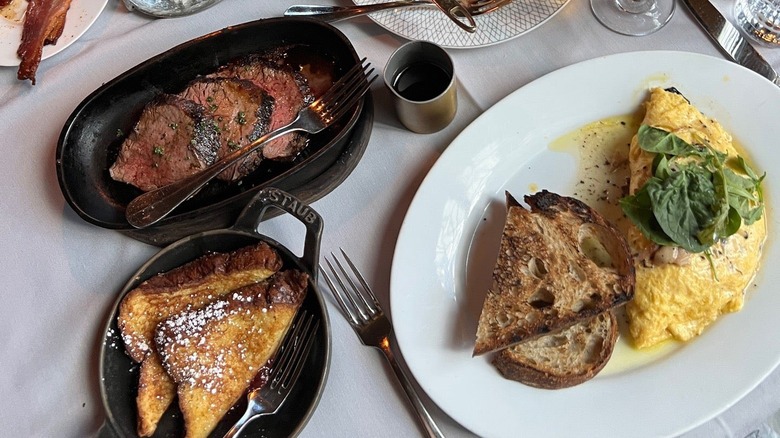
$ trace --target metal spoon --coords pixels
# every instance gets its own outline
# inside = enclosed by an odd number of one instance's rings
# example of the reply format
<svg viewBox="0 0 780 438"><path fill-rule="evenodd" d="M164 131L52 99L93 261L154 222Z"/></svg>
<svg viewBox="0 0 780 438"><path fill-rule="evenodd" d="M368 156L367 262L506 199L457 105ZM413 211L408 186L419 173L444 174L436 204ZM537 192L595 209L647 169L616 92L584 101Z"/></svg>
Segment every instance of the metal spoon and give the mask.
<svg viewBox="0 0 780 438"><path fill-rule="evenodd" d="M221 0L123 0L126 7L129 11L137 11L156 18L170 18L193 14L212 6Z"/></svg>

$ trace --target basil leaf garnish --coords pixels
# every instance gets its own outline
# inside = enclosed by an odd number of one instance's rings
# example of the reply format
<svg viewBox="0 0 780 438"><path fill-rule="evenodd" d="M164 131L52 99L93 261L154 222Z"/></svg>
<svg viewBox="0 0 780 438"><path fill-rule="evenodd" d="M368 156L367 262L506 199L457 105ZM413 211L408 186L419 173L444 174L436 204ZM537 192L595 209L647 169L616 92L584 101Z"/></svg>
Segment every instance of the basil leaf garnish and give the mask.
<svg viewBox="0 0 780 438"><path fill-rule="evenodd" d="M694 253L707 252L713 244L737 232L742 223L751 224L761 218L764 206L761 182L766 174L760 176L738 155L734 169L726 167L727 155L714 149L707 143L692 145L674 134L658 128L642 125L637 133L639 147L645 151L657 154L653 161L653 176L634 195L625 197L619 202L626 215L649 240L661 245L678 246Z"/></svg>
<svg viewBox="0 0 780 438"><path fill-rule="evenodd" d="M650 199L647 192L644 188L633 195L622 198L619 202L623 211L626 215L637 227L643 234L656 244L667 246L671 246L676 244L663 231L660 227L654 216Z"/></svg>
<svg viewBox="0 0 780 438"><path fill-rule="evenodd" d="M706 249L706 245L699 241L698 237L701 231L712 223L712 212L711 205L714 198L714 188L711 181L701 172L689 168L675 173L665 180L653 179L649 180L643 188L646 189L652 205L654 216L660 227L669 238L679 246L691 252L700 252Z"/></svg>
<svg viewBox="0 0 780 438"><path fill-rule="evenodd" d="M641 125L637 133L639 147L646 151L654 153L678 156L699 155L700 151L674 134L648 125Z"/></svg>

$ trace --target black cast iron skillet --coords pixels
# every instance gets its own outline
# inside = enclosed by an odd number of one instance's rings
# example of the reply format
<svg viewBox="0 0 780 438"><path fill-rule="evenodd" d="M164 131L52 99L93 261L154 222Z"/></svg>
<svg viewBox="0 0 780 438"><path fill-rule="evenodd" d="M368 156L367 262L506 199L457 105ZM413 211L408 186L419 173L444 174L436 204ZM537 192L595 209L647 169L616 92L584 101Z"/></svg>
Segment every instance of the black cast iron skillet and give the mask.
<svg viewBox="0 0 780 438"><path fill-rule="evenodd" d="M313 19L297 18L270 18L229 27L183 43L136 66L99 88L81 102L66 122L60 136L56 153L56 167L59 184L65 200L81 218L100 227L128 232L137 231L126 222L125 206L141 192L133 186L112 180L108 170L115 160L124 138L131 130L144 106L160 93L179 93L194 78L214 72L221 66L247 55L282 48L289 64L305 67L305 71L318 70L337 79L360 60L349 40L333 26ZM265 160L257 170L237 182L211 181L202 191L179 207L168 217L150 229L151 236L175 234L180 236L210 229L228 227L257 191L264 187L274 187L289 191L306 183L326 171L337 159L350 140L350 134L357 122L367 123L360 115L364 110L365 98L349 115L319 134L311 135L308 147L291 162ZM166 232L175 229L176 233Z"/></svg>
<svg viewBox="0 0 780 438"><path fill-rule="evenodd" d="M107 418L99 436L112 437L136 437L136 398L139 367L126 353L117 324L118 307L123 297L147 278L182 265L209 252L225 252L263 241L278 251L284 262L284 269L295 268L308 273L310 277L308 292L301 308L321 318L320 327L300 378L292 392L277 414L258 419L249 424L243 436L287 437L297 435L303 428L316 407L325 385L330 363L330 328L326 307L316 283L320 241L323 226L321 217L312 209L287 193L275 188L265 188L257 193L231 228L202 232L182 239L164 248L141 267L123 288L111 311L105 327L105 337L101 348L100 369L101 395ZM276 207L292 215L306 226L303 256L299 259L284 246L257 231L258 226L269 207ZM183 437L184 425L175 400L160 422L154 437ZM211 436L221 437L242 414L247 404L243 396L241 402L225 416Z"/></svg>

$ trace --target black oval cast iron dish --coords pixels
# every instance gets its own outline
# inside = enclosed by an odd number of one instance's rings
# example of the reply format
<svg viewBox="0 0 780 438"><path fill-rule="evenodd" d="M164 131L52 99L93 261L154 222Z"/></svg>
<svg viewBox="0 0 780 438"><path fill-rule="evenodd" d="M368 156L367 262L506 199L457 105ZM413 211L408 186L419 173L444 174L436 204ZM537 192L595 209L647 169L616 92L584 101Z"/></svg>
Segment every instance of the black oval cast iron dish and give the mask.
<svg viewBox="0 0 780 438"><path fill-rule="evenodd" d="M137 420L136 400L139 372L139 367L126 353L117 322L119 304L127 293L150 277L173 269L210 252L225 252L263 241L279 252L284 262L283 269L296 268L310 275L308 291L301 307L320 319L320 327L300 377L288 398L276 414L257 419L248 425L241 436L295 436L302 430L317 406L326 382L330 363L330 328L327 309L317 285L317 271L322 224L322 218L309 207L283 191L273 188L265 188L257 193L230 228L203 232L182 239L161 250L139 269L123 288L112 309L105 326L105 334L100 353L100 385L106 419L99 436L135 437ZM256 229L269 207L276 207L298 218L306 227L303 256L299 258L276 241L259 233ZM175 399L171 406L160 421L154 437L183 437L184 425ZM246 409L246 397L242 397L237 405L226 414L211 436L223 436Z"/></svg>
<svg viewBox="0 0 780 438"><path fill-rule="evenodd" d="M358 56L348 39L332 26L312 19L284 17L260 20L226 28L181 44L138 65L97 89L74 110L61 132L56 153L57 176L63 196L75 212L86 221L104 228L128 231L130 236L154 244L170 243L173 239L155 237L155 230L177 229L178 237L209 229L228 227L255 193L263 187L274 187L290 191L318 177L338 159L341 152L355 140L349 136L358 123L372 123L373 118L360 117L369 98L362 100L350 114L321 133L309 136L309 146L291 162L265 160L256 171L236 182L212 181L199 193L150 230L150 236L132 234L133 229L125 219L125 206L141 191L134 187L111 179L108 170L115 159L125 134L130 132L144 106L156 96L163 93L179 93L193 79L213 72L221 66L247 55L285 47L291 47L290 62L301 63L310 55L318 61L327 62L334 80L358 62Z"/></svg>

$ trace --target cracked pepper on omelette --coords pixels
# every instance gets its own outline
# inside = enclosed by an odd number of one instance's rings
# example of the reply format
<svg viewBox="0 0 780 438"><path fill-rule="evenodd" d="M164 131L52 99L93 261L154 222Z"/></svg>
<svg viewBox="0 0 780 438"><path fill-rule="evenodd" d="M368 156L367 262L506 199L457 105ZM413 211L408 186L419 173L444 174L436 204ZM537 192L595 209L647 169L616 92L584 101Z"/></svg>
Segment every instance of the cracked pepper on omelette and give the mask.
<svg viewBox="0 0 780 438"><path fill-rule="evenodd" d="M674 89L653 89L645 105L646 113L638 134L633 137L629 151L630 180L629 195L621 200L621 207L634 225L628 230L628 240L634 254L636 267L636 287L634 300L626 305L630 332L637 348L649 347L669 339L688 340L698 335L721 314L742 309L745 291L759 267L761 250L766 237L765 215L761 190L762 179L738 153L730 136L718 122L703 115Z"/></svg>

